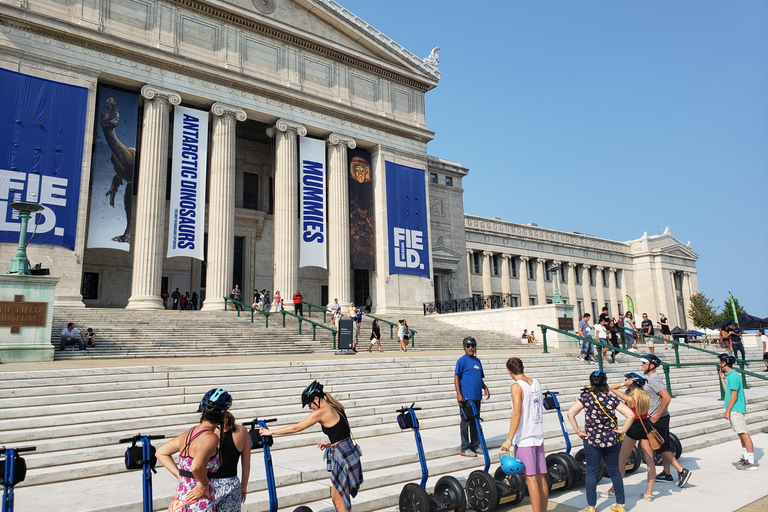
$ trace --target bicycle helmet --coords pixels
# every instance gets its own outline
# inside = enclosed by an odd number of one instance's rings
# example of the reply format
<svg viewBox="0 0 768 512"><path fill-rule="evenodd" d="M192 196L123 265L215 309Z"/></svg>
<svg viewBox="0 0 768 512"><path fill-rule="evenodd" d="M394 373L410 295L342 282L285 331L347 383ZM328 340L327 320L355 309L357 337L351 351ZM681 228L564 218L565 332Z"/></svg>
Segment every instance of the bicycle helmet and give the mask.
<svg viewBox="0 0 768 512"><path fill-rule="evenodd" d="M310 384L303 390L301 398L302 402L302 408L306 407L306 406L312 402L315 397L324 398L323 385L315 380Z"/></svg>
<svg viewBox="0 0 768 512"><path fill-rule="evenodd" d="M607 375L604 371L596 370L590 374L590 384L595 387L602 387L607 385Z"/></svg>
<svg viewBox="0 0 768 512"><path fill-rule="evenodd" d="M218 416L223 416L225 412L229 409L232 403L232 398L224 388L214 388L207 392L201 401L197 412L207 413Z"/></svg>
<svg viewBox="0 0 768 512"><path fill-rule="evenodd" d="M524 466L523 462L516 458L512 456L508 455L502 455L500 463L501 464L501 468L506 475L510 475L519 474L524 470Z"/></svg>
<svg viewBox="0 0 768 512"><path fill-rule="evenodd" d="M465 337L463 340L463 346L464 348L475 347L477 346L477 343L474 337Z"/></svg>
<svg viewBox="0 0 768 512"><path fill-rule="evenodd" d="M641 374L637 372L631 372L626 374L625 373L625 378L633 381L633 385L638 388L643 388L647 381L646 377Z"/></svg>
<svg viewBox="0 0 768 512"><path fill-rule="evenodd" d="M732 367L736 362L736 358L734 355L727 353L722 353L718 355L718 359L723 362L726 363L727 366Z"/></svg>
<svg viewBox="0 0 768 512"><path fill-rule="evenodd" d="M643 355L643 360L654 366L654 368L661 366L661 361L658 357L653 354L649 353Z"/></svg>

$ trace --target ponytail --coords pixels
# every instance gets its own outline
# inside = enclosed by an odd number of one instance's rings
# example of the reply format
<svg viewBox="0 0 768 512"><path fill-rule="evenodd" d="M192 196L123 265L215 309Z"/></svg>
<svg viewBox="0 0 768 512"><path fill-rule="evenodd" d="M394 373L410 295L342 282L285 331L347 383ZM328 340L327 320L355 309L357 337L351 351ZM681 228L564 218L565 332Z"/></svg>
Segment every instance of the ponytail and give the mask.
<svg viewBox="0 0 768 512"><path fill-rule="evenodd" d="M222 430L227 432L236 430L236 420L234 416L228 411L226 411L223 418Z"/></svg>
<svg viewBox="0 0 768 512"><path fill-rule="evenodd" d="M344 413L345 410L343 405L335 399L328 393L324 393L324 398L326 402L327 402L338 411Z"/></svg>

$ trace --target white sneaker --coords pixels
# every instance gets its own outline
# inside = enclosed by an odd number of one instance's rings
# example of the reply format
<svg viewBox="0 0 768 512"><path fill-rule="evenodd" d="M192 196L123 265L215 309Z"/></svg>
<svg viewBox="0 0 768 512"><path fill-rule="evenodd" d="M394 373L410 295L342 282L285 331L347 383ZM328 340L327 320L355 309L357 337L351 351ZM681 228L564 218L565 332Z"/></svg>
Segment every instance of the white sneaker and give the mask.
<svg viewBox="0 0 768 512"><path fill-rule="evenodd" d="M579 361L582 361L583 363L584 360L582 356L580 356L576 359Z"/></svg>

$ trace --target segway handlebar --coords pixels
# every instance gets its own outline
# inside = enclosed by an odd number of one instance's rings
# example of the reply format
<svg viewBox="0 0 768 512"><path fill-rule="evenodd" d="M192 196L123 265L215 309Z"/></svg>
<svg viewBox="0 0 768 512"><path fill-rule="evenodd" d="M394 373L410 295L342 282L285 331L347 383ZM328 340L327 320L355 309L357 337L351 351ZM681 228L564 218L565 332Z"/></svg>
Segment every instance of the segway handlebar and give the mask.
<svg viewBox="0 0 768 512"><path fill-rule="evenodd" d="M254 428L257 423L260 422L267 423L276 422L278 418L273 418L261 420L260 420L256 418L255 419L249 422L242 423L243 426L249 426L253 428Z"/></svg>
<svg viewBox="0 0 768 512"><path fill-rule="evenodd" d="M37 447L32 446L28 447L15 448L16 453L22 452L26 452L35 451ZM4 447L0 447L0 455L4 454L8 448Z"/></svg>
<svg viewBox="0 0 768 512"><path fill-rule="evenodd" d="M163 435L147 435L143 436L140 434L138 434L130 438L121 439L120 438L119 443L137 442L141 437L146 437L150 440L163 439L166 437Z"/></svg>
<svg viewBox="0 0 768 512"><path fill-rule="evenodd" d="M409 409L416 411L422 409L419 407L414 407L415 403L415 402L409 407L403 407L399 409L396 410L396 412L400 413L404 413Z"/></svg>

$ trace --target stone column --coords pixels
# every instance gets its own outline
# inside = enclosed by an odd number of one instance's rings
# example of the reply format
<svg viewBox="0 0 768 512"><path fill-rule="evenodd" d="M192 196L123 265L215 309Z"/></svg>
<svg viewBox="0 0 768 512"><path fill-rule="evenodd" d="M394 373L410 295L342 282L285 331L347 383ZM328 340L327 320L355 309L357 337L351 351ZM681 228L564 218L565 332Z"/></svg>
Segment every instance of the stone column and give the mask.
<svg viewBox="0 0 768 512"><path fill-rule="evenodd" d="M546 305L547 303L546 299L545 276L546 269L545 266L545 258L537 258L536 282L537 296L537 301L538 305Z"/></svg>
<svg viewBox="0 0 768 512"><path fill-rule="evenodd" d="M609 307L609 314L616 317L619 313L619 309L615 310L612 308L618 308L619 303L617 295L616 276L616 268L609 268L609 298L610 302Z"/></svg>
<svg viewBox="0 0 768 512"><path fill-rule="evenodd" d="M328 222L328 290L329 302L338 297L341 307L347 307L352 299L352 280L350 246L350 229L348 185L349 181L347 154L347 148L353 149L357 146L355 140L333 132L328 138L327 143L329 150Z"/></svg>
<svg viewBox="0 0 768 512"><path fill-rule="evenodd" d="M598 315L602 309L605 305L605 297L604 288L603 271L604 267L600 266L596 266L596 296Z"/></svg>
<svg viewBox="0 0 768 512"><path fill-rule="evenodd" d="M224 297L228 295L235 284L239 285L243 295L242 299L247 302L251 286L244 283L232 283L234 247L235 189L236 161L236 121L245 121L247 117L245 111L239 108L221 103L216 103L210 108L213 115L212 132L212 142L210 172L208 238L206 284L206 297L201 310L224 310Z"/></svg>
<svg viewBox="0 0 768 512"><path fill-rule="evenodd" d="M132 293L125 308L141 310L163 309L161 294L163 251L165 237L166 199L165 199L168 152L170 105L180 105L182 99L178 93L162 89L146 84L141 90L141 95L145 98L140 162L136 212L136 227L132 246L133 256Z"/></svg>
<svg viewBox="0 0 768 512"><path fill-rule="evenodd" d="M521 299L521 306L526 307L530 306L530 300L528 284L528 262L529 258L525 256L520 256L519 260L520 260L519 284Z"/></svg>
<svg viewBox="0 0 768 512"><path fill-rule="evenodd" d="M576 284L575 271L577 263L573 262L569 262L568 265L567 283L568 293L568 302L576 307L574 315L578 315L577 298L577 291Z"/></svg>
<svg viewBox="0 0 768 512"><path fill-rule="evenodd" d="M483 297L492 295L491 268L491 260L493 253L489 251L483 251L482 277Z"/></svg>
<svg viewBox="0 0 768 512"><path fill-rule="evenodd" d="M281 297L292 297L298 288L299 229L298 162L298 136L304 136L308 133L303 125L281 119L267 131L267 135L276 137L274 212L274 265L273 290L281 290Z"/></svg>
<svg viewBox="0 0 768 512"><path fill-rule="evenodd" d="M468 281L469 297L473 296L472 276L473 270L473 252L470 248L467 251L467 259Z"/></svg>
<svg viewBox="0 0 768 512"><path fill-rule="evenodd" d="M588 313L592 314L590 285L589 274L591 266L590 265L582 264L582 281L583 313Z"/></svg>
<svg viewBox="0 0 768 512"><path fill-rule="evenodd" d="M689 310L690 308L690 298L692 294L691 285L690 273L686 271L683 272L682 294L684 310L686 325L682 325L679 327L686 329L690 329L694 327L692 319L691 319Z"/></svg>
<svg viewBox="0 0 768 512"><path fill-rule="evenodd" d="M509 294L511 290L510 281L510 254L505 253L501 255L502 259L501 278L501 290L502 294Z"/></svg>

